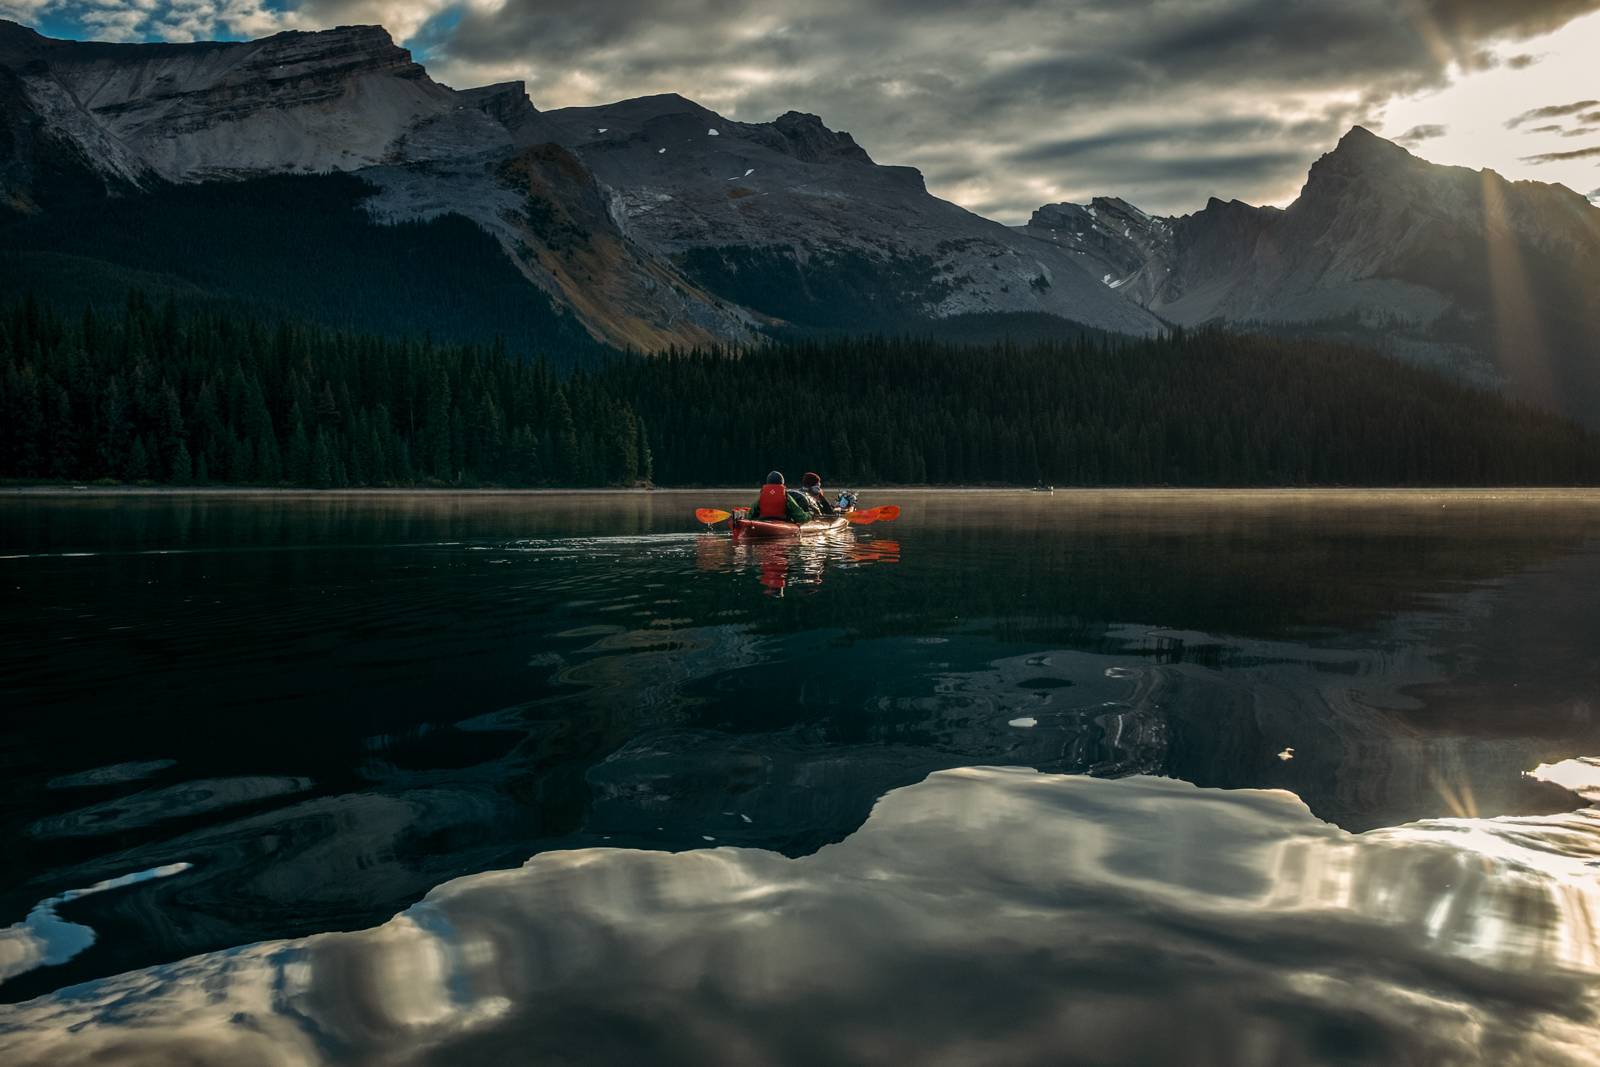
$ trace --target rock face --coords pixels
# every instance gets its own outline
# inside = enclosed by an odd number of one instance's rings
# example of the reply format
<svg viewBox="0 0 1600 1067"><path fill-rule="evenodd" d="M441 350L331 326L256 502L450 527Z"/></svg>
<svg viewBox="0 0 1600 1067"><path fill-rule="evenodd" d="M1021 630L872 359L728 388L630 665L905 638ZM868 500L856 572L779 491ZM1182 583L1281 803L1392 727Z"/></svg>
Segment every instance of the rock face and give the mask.
<svg viewBox="0 0 1600 1067"><path fill-rule="evenodd" d="M99 169L136 184L155 178L181 183L264 172L349 170L405 156L416 160L449 151L452 141L489 147L508 140L502 126L480 110L461 108L452 91L438 84L378 27L349 27L318 33L289 32L242 44L117 45L49 40L13 25L0 34L0 58L19 73L30 100L55 131L80 144Z"/></svg>
<svg viewBox="0 0 1600 1067"><path fill-rule="evenodd" d="M831 131L815 116L790 112L769 123L733 122L678 95L664 95L541 114L553 137L576 152L612 193L613 213L626 233L674 262L699 284L732 302L784 321L812 327L888 327L916 318L999 312L1043 312L1108 330L1149 334L1160 327L1155 317L1104 290L1070 255L928 194L919 171L908 167L878 165L848 134Z"/></svg>
<svg viewBox="0 0 1600 1067"><path fill-rule="evenodd" d="M1494 172L1433 165L1358 126L1315 164L1298 199L1285 210L1212 200L1201 212L1177 218L1152 218L1119 200L1097 199L1087 207L1061 203L1038 209L1023 231L1080 256L1107 285L1171 322L1188 325L1214 321L1297 329L1381 341L1398 355L1447 367L1471 379L1503 386L1516 395L1593 422L1600 416L1600 244L1600 211L1579 195L1558 185L1508 181Z"/></svg>
<svg viewBox="0 0 1600 1067"><path fill-rule="evenodd" d="M1097 284L1070 255L929 195L915 169L879 166L848 134L829 130L818 117L790 111L769 124L734 123L679 96L648 97L600 107L539 113L518 81L459 91L438 83L379 27L358 26L313 33L287 32L253 42L170 45L118 45L51 40L13 23L0 22L0 192L18 212L46 211L63 175L102 194L284 173L355 172L376 186L367 210L384 223L462 214L493 234L529 281L575 312L593 336L622 348L748 341L775 327L898 328L968 313L1042 312L1101 329L1150 334L1161 327L1158 318Z"/></svg>

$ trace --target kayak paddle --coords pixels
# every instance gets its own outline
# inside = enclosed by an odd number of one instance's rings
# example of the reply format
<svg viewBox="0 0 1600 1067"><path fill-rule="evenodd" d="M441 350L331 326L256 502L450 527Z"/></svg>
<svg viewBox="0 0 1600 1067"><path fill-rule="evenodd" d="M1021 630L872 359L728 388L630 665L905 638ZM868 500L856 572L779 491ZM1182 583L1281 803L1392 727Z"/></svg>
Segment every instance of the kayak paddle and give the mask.
<svg viewBox="0 0 1600 1067"><path fill-rule="evenodd" d="M845 517L854 524L863 525L879 521L892 521L899 517L901 509L897 506L887 505L858 511L845 513Z"/></svg>
<svg viewBox="0 0 1600 1067"><path fill-rule="evenodd" d="M695 517L701 522L709 526L731 518L731 513L724 510L705 508L695 510Z"/></svg>

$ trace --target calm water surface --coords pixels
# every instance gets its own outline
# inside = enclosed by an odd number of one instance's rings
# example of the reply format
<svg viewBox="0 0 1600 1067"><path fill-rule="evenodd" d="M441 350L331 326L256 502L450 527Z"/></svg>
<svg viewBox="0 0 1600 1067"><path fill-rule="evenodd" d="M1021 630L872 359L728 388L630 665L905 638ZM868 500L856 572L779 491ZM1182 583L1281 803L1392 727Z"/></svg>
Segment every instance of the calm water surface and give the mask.
<svg viewBox="0 0 1600 1067"><path fill-rule="evenodd" d="M877 493L904 515L817 546L738 546L693 527L692 508L743 503L744 492L646 494L91 495L0 498L0 831L0 1060L10 1063L630 1062L1591 1063L1600 1055L1600 815L1600 736L1600 494Z"/></svg>

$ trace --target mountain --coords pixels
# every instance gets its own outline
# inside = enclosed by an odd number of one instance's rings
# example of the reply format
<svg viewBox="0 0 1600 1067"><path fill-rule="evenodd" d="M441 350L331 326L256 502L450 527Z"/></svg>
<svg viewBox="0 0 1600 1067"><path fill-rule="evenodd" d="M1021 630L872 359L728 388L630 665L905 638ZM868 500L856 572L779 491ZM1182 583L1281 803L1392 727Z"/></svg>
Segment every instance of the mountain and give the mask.
<svg viewBox="0 0 1600 1067"><path fill-rule="evenodd" d="M1065 333L1079 326L1137 334L1158 332L1160 319L1095 283L1071 254L931 196L915 169L877 165L847 134L831 131L816 117L791 112L770 123L735 123L679 96L654 96L598 107L540 113L516 82L459 91L438 83L379 27L357 26L236 43L108 44L52 40L14 23L0 22L0 199L15 260L0 264L7 280L70 275L74 282L156 278L171 287L252 299L259 291L226 278L227 249L265 259L255 274L296 278L275 287L287 307L333 304L320 290L374 287L359 277L363 255L381 275L390 238L359 229L421 226L403 300L372 292L365 315L414 327L431 257L423 250L442 220L468 219L504 262L491 283L505 295L507 268L525 282L524 302L478 323L544 322L558 339L640 349L745 341L783 329L898 330L977 316L1048 315ZM357 217L336 219L345 246L331 251L345 274L325 275L315 237L294 256L277 235L297 227L292 202L336 203ZM122 235L114 257L99 250L82 233L86 212ZM170 233L189 201L213 206L206 232ZM437 273L437 303L473 302L473 288ZM347 205L349 186L324 177L341 173L358 180L360 193ZM449 234L453 255L474 238ZM286 194L285 175L303 179Z"/></svg>
<svg viewBox="0 0 1600 1067"><path fill-rule="evenodd" d="M1299 197L1284 210L1213 199L1200 212L1176 218L1152 217L1121 200L1097 197L1090 205L1057 204L1041 207L1021 231L1074 254L1109 288L1176 325L1216 322L1348 337L1377 343L1399 356L1432 364L1592 422L1600 415L1600 220L1600 208L1563 186L1505 179L1492 171L1434 165L1358 126L1313 165Z"/></svg>
<svg viewBox="0 0 1600 1067"><path fill-rule="evenodd" d="M831 131L814 115L790 112L769 123L737 123L673 94L596 107L555 110L542 116L554 139L572 149L613 194L614 214L632 237L682 267L694 281L727 300L794 324L815 327L896 326L917 315L940 319L969 314L1044 312L1108 330L1151 333L1158 322L1141 310L1131 316L1117 306L1071 256L928 194L920 172L908 167L878 165L848 134Z"/></svg>

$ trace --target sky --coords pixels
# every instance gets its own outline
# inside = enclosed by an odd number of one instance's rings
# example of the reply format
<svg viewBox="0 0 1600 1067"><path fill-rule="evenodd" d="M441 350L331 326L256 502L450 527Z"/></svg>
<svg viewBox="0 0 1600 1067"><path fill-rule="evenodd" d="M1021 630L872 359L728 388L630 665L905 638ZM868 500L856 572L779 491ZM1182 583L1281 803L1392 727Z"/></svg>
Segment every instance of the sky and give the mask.
<svg viewBox="0 0 1600 1067"><path fill-rule="evenodd" d="M230 39L356 23L382 23L441 81L459 88L520 78L541 110L675 91L738 121L766 121L789 109L816 113L832 128L850 131L878 162L918 166L933 192L1003 222L1020 223L1040 204L1114 194L1161 214L1198 210L1210 196L1284 205L1295 197L1312 162L1358 122L1436 162L1491 168L1510 178L1558 182L1600 200L1600 0L581 0L0 0L0 13L54 36L132 41Z"/></svg>

